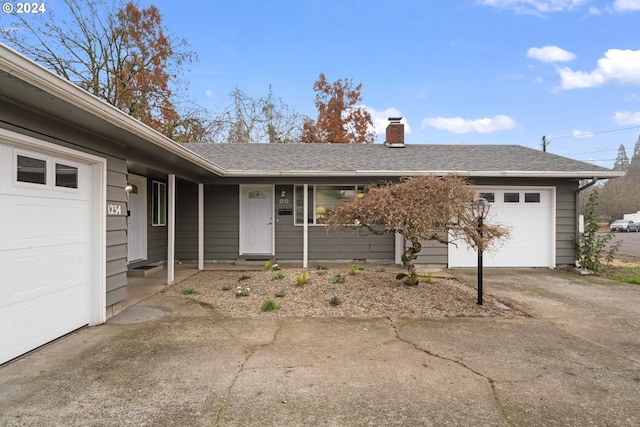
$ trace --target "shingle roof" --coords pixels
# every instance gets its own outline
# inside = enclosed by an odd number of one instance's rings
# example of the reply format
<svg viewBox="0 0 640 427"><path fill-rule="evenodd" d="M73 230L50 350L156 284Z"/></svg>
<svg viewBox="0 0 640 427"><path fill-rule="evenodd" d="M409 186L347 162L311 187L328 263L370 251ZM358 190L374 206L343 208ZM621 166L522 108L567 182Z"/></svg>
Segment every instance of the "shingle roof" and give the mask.
<svg viewBox="0 0 640 427"><path fill-rule="evenodd" d="M614 177L622 174L602 167L517 145L439 145L423 144L407 145L403 148L393 148L380 144L186 144L185 147L212 162L226 171L225 175L236 176L255 176L354 175L373 176L377 175L396 176L432 173L455 173L472 176L518 176L601 177Z"/></svg>

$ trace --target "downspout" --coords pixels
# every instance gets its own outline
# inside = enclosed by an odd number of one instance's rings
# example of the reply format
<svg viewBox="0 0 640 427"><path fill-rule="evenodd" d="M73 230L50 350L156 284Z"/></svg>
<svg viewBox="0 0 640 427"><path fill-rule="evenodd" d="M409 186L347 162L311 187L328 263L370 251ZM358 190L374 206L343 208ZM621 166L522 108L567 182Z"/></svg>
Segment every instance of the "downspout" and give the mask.
<svg viewBox="0 0 640 427"><path fill-rule="evenodd" d="M580 237L579 223L579 203L580 193L584 190L592 186L598 182L598 178L594 176L591 181L575 190L574 194L575 196L575 219L576 219L574 235L576 240ZM576 258L575 265L579 267L579 262Z"/></svg>

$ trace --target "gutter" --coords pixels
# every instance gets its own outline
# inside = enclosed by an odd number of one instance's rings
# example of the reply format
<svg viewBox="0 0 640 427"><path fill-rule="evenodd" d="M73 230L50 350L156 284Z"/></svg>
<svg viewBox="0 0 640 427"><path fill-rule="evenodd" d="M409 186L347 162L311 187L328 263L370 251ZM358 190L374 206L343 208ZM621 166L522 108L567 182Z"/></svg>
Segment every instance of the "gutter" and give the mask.
<svg viewBox="0 0 640 427"><path fill-rule="evenodd" d="M565 172L557 171L458 171L460 170L424 171L409 170L403 171L381 170L332 171L314 170L274 170L270 171L260 170L241 170L224 170L223 176L230 177L252 177L256 178L279 177L383 177L402 177L426 175L437 175L442 176L453 175L471 177L483 177L530 178L552 178L581 179L592 178L595 172L591 171ZM606 179L624 176L624 172L614 171L603 171L599 173L600 178Z"/></svg>

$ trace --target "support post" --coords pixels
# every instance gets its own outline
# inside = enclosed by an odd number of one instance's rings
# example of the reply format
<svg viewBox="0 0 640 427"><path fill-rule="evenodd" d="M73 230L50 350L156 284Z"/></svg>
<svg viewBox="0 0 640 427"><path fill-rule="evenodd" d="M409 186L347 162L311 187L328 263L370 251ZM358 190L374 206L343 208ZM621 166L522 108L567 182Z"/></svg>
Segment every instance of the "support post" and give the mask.
<svg viewBox="0 0 640 427"><path fill-rule="evenodd" d="M175 174L168 174L168 214L167 220L168 242L167 265L167 284L173 284L175 280L175 178Z"/></svg>
<svg viewBox="0 0 640 427"><path fill-rule="evenodd" d="M198 184L198 267L199 271L204 270L204 184Z"/></svg>

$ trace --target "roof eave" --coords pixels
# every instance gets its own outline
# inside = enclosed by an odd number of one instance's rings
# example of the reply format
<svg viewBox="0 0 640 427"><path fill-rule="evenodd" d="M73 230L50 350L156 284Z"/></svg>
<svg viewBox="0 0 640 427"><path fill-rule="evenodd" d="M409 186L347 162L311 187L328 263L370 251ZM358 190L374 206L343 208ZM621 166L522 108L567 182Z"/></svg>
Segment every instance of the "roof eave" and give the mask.
<svg viewBox="0 0 640 427"><path fill-rule="evenodd" d="M575 179L589 179L593 178L604 179L616 178L624 176L626 172L616 171L578 171L574 172L556 171L476 171L444 170L406 171L372 170L338 171L306 170L228 170L222 175L228 177L254 177L258 178L279 177L329 177L333 178L338 177L400 177L426 175L452 175L472 177L498 177L521 178L552 178Z"/></svg>
<svg viewBox="0 0 640 427"><path fill-rule="evenodd" d="M189 161L202 168L218 175L224 175L224 170L203 157L184 147L104 101L76 85L42 67L0 42L0 68L19 79L83 110L88 113L101 118L107 122L149 142L156 146L164 149L172 154Z"/></svg>

